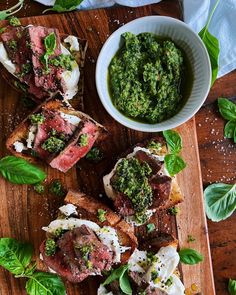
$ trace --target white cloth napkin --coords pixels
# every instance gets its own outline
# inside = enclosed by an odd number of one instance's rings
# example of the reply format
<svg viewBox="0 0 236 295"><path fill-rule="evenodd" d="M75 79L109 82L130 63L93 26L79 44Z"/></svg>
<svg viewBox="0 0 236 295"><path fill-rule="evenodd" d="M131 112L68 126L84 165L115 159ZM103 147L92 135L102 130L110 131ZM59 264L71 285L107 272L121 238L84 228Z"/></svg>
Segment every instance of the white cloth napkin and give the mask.
<svg viewBox="0 0 236 295"><path fill-rule="evenodd" d="M136 7L146 5L160 2L162 0L84 0L78 7L78 9L88 9L95 8L108 7L112 6L116 4L132 7ZM53 6L55 2L55 0L36 0L36 1L48 6Z"/></svg>
<svg viewBox="0 0 236 295"><path fill-rule="evenodd" d="M210 24L209 29L210 33L214 35L218 39L220 43L220 50L219 67L218 78L230 72L236 68L236 0L221 0L218 5L216 9ZM184 20L194 31L198 33L205 25L207 21L208 17L212 10L217 0L183 0L184 16Z"/></svg>
<svg viewBox="0 0 236 295"><path fill-rule="evenodd" d="M236 0L221 0L214 14L208 30L220 41L220 50L219 67L218 78L228 73L236 68ZM213 8L216 0L183 0L184 20L197 34L205 25L209 15ZM133 7L156 3L160 2L162 0L84 0L78 7L78 9L84 9L106 7L112 6L116 4ZM54 5L55 0L35 0L45 5L50 6Z"/></svg>

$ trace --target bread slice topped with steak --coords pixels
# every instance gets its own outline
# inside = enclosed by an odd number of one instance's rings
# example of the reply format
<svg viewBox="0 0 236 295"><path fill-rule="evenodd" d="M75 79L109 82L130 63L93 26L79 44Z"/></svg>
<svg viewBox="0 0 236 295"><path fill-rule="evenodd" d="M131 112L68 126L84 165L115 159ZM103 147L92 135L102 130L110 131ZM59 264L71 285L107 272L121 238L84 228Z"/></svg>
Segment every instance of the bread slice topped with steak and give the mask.
<svg viewBox="0 0 236 295"><path fill-rule="evenodd" d="M9 151L15 155L22 157L31 161L35 161L37 158L46 161L51 167L59 170L65 173L66 172L90 151L94 144L98 144L103 140L107 133L106 129L87 115L79 111L74 110L72 107L68 107L66 103L55 99L50 99L41 105L16 128L7 140L6 145Z"/></svg>
<svg viewBox="0 0 236 295"><path fill-rule="evenodd" d="M74 36L60 34L57 29L31 25L25 26L13 26L9 25L5 27L0 35L0 60L2 76L6 79L6 81L19 90L24 92L30 97L38 103L42 103L46 99L53 96L58 93L66 100L69 100L76 96L79 101L78 106L82 107L81 93L83 86L83 76L81 79L81 71L83 70L86 48L87 50L87 41L81 40Z"/></svg>
<svg viewBox="0 0 236 295"><path fill-rule="evenodd" d="M177 250L178 242L177 240L170 242L170 238L167 237L152 245L152 241L147 241L149 247L143 250L135 249L135 250L129 259L127 265L127 279L129 283L126 282L126 286L129 285L132 290L132 294L141 295L184 295L185 288L180 279L180 275L178 270L178 266L180 259ZM113 280L113 281L108 278L98 289L97 295L119 295L124 294L122 291L122 287L117 280ZM111 272L110 278L112 276Z"/></svg>
<svg viewBox="0 0 236 295"><path fill-rule="evenodd" d="M168 153L166 145L163 139L160 137L152 140L144 145L141 144L136 146L126 157L119 159L112 171L107 175L103 179L105 191L108 197L112 199L116 211L128 221L136 225L144 224L157 210L167 209L177 204L183 200L180 190L175 177L170 176L165 167L164 160L164 156Z"/></svg>
<svg viewBox="0 0 236 295"><path fill-rule="evenodd" d="M137 246L137 241L132 228L110 209L105 205L95 199L80 192L69 191L65 199L65 205L59 208L58 218L50 223L48 226L43 228L46 232L47 238L41 245L40 250L43 261L50 271L55 272L66 279L74 283L80 282L90 276L101 275L103 271L107 271L116 265L122 264L126 263Z"/></svg>

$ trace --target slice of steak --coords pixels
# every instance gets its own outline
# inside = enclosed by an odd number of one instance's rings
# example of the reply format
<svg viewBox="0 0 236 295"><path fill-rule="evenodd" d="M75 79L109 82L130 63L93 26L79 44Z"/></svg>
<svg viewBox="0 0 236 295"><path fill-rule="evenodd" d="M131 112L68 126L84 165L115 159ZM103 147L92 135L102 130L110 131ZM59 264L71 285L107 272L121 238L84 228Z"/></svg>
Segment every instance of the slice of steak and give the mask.
<svg viewBox="0 0 236 295"><path fill-rule="evenodd" d="M45 38L52 33L54 33L56 37L56 47L54 52L49 58L55 57L61 54L60 40L59 31L56 29L51 28L47 28L40 26L28 26L29 41L31 45L32 54L33 54L32 58L33 68L35 76L35 85L38 87L42 87L46 92L54 93L59 91L64 92L65 88L64 82L61 76L63 69L59 67L55 67L49 64L49 70L50 71L46 72L45 65L41 60L46 51L44 43Z"/></svg>
<svg viewBox="0 0 236 295"><path fill-rule="evenodd" d="M144 250L149 251L156 253L161 249L159 248L165 247L170 245L177 246L178 241L170 234L166 233L160 233L155 236L151 238L147 238L141 242L139 246L140 250Z"/></svg>
<svg viewBox="0 0 236 295"><path fill-rule="evenodd" d="M35 80L32 61L32 57L31 44L29 40L28 28L26 27L22 33L22 37L19 41L19 48L18 50L20 55L19 62L19 73L18 77L20 81L25 83L29 86L28 91L29 93L34 95L34 96L40 100L47 98L49 95L47 91L44 91L42 87L39 87L35 85Z"/></svg>
<svg viewBox="0 0 236 295"><path fill-rule="evenodd" d="M62 133L69 137L71 137L74 132L76 128L77 127L73 125L61 117L59 112L55 111L43 110L43 114L45 118L44 122L42 124L38 125L38 127L34 142L33 150L37 153L38 157L46 159L50 156L51 156L49 152L41 148L41 146L45 140L49 137L50 132L53 130L57 131L58 133Z"/></svg>
<svg viewBox="0 0 236 295"><path fill-rule="evenodd" d="M166 292L164 292L156 288L153 288L149 286L144 290L142 288L142 292L143 291L145 295L166 295Z"/></svg>
<svg viewBox="0 0 236 295"><path fill-rule="evenodd" d="M145 152L141 150L140 150L136 152L135 157L136 158L142 163L146 162L151 168L153 173L152 173L153 175L157 174L160 170L163 164L164 163L155 158Z"/></svg>
<svg viewBox="0 0 236 295"><path fill-rule="evenodd" d="M114 280L114 281L110 283L107 287L107 289L108 291L113 293L113 295L121 295L125 294L120 290L120 285L118 280Z"/></svg>
<svg viewBox="0 0 236 295"><path fill-rule="evenodd" d="M157 208L165 204L165 203L169 198L169 197L171 190L171 185L172 179L169 177L165 175L154 175L149 181L151 186L153 190L153 199L151 208Z"/></svg>
<svg viewBox="0 0 236 295"><path fill-rule="evenodd" d="M7 52L9 58L16 66L17 72L19 69L21 55L19 51L19 40L21 39L23 31L24 31L24 27L17 27L7 26L3 33L1 35L1 39Z"/></svg>
<svg viewBox="0 0 236 295"><path fill-rule="evenodd" d="M118 192L116 193L116 197L114 201L114 206L119 214L123 216L129 216L134 214L135 212L133 208L133 206L131 200L126 196L122 193Z"/></svg>
<svg viewBox="0 0 236 295"><path fill-rule="evenodd" d="M28 85L28 90L27 88L28 93L32 94L40 100L49 96L47 92L42 89L42 88L35 85L33 68L32 65L32 55L30 45L28 38L27 28L21 27L16 27L8 26L7 28L1 36L4 46L7 50L8 56L13 63L15 64L16 68L16 72L15 74L20 81Z"/></svg>
<svg viewBox="0 0 236 295"><path fill-rule="evenodd" d="M82 281L90 275L101 274L101 271L106 270L110 270L112 262L113 253L111 253L106 245L102 244L93 231L84 225L81 226L65 233L56 243L57 245L57 249L55 254L51 256L46 256L45 251L45 242L41 245L40 250L43 256L44 263L50 268L56 272L61 276L72 282L77 283Z"/></svg>
<svg viewBox="0 0 236 295"><path fill-rule="evenodd" d="M130 278L132 283L137 287L141 287L146 288L146 283L144 279L143 278L144 273L142 273L134 271L129 271L129 278Z"/></svg>
<svg viewBox="0 0 236 295"><path fill-rule="evenodd" d="M80 129L78 127L77 131L73 137L63 151L57 156L50 161L49 162L50 166L59 170L65 173L90 151L90 150L99 136L99 127L93 122L88 120L83 122L84 126ZM82 135L86 135L87 137L87 143L85 146L81 146L79 142Z"/></svg>

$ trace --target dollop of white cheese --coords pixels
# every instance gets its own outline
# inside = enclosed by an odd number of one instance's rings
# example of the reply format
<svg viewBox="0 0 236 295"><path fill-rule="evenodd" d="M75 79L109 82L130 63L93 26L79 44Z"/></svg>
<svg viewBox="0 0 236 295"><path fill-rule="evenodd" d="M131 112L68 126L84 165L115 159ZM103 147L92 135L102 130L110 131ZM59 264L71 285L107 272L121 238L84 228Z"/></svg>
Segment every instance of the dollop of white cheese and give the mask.
<svg viewBox="0 0 236 295"><path fill-rule="evenodd" d="M60 112L60 116L65 120L75 126L78 126L81 121L81 120L78 116L67 114L63 112Z"/></svg>
<svg viewBox="0 0 236 295"><path fill-rule="evenodd" d="M99 230L95 232L104 245L106 245L109 249L110 250L115 253L115 255L113 259L114 262L117 263L121 261L121 254L130 249L130 247L124 247L120 245L119 240L117 233L117 231L113 228L109 226L104 226Z"/></svg>
<svg viewBox="0 0 236 295"><path fill-rule="evenodd" d="M176 268L179 262L179 256L176 250L173 246L169 246L165 247L162 247L155 256L157 261L152 264L147 271L145 276L145 280L150 283L151 286L156 287L156 286L160 287L162 281L166 282L168 278L172 275ZM154 271L158 272L158 278L160 281L156 283L152 281L152 272Z"/></svg>
<svg viewBox="0 0 236 295"><path fill-rule="evenodd" d="M7 71L14 75L16 71L16 67L9 58L6 50L3 43L1 41L0 43L0 61L4 67L5 67Z"/></svg>
<svg viewBox="0 0 236 295"><path fill-rule="evenodd" d="M62 76L63 79L67 89L66 93L64 94L64 98L65 100L69 100L73 98L75 96L78 91L78 84L80 77L80 72L79 67L76 61L71 61L72 71L67 70L63 71ZM62 54L68 55L72 55L71 54L61 43L61 46Z"/></svg>
<svg viewBox="0 0 236 295"><path fill-rule="evenodd" d="M37 129L38 128L34 125L32 125L29 130L28 137L26 140L27 144L27 148L30 148L34 147L32 145L34 141Z"/></svg>
<svg viewBox="0 0 236 295"><path fill-rule="evenodd" d="M13 143L14 148L16 152L20 153L24 150L27 149L23 143L19 141L17 141Z"/></svg>
<svg viewBox="0 0 236 295"><path fill-rule="evenodd" d="M106 288L102 285L100 285L97 291L97 295L113 295L113 292L108 292Z"/></svg>
<svg viewBox="0 0 236 295"><path fill-rule="evenodd" d="M51 222L47 227L43 227L42 229L47 232L52 233L54 233L56 229L60 228L64 230L71 230L77 227L79 227L83 225L87 226L87 227L96 232L97 231L100 229L100 226L99 226L94 222L87 220L80 219L76 218L69 218L67 219L57 219Z"/></svg>
<svg viewBox="0 0 236 295"><path fill-rule="evenodd" d="M64 39L65 44L66 43L69 43L70 45L70 51L79 51L80 49L79 43L77 37L70 35L68 37Z"/></svg>
<svg viewBox="0 0 236 295"><path fill-rule="evenodd" d="M73 214L78 215L77 209L76 206L75 206L72 204L69 204L62 206L59 208L60 212L66 216L69 216Z"/></svg>
<svg viewBox="0 0 236 295"><path fill-rule="evenodd" d="M137 272L142 274L145 273L147 261L147 251L141 251L137 249L134 250L136 251L134 251L129 259L128 263L129 265L129 270L132 271Z"/></svg>
<svg viewBox="0 0 236 295"><path fill-rule="evenodd" d="M138 272L143 280L147 282L152 288L158 289L169 295L184 295L184 291L185 289L183 284L181 281L174 273L179 262L179 256L176 250L173 246L168 246L166 247L162 247L155 256L156 256L156 261L152 263L148 263L147 255L147 251L140 251L136 249L131 256L128 262L129 266L129 271ZM153 272L157 277L152 281L153 276ZM165 284L169 279L169 283Z"/></svg>
<svg viewBox="0 0 236 295"><path fill-rule="evenodd" d="M134 215L130 215L128 216L124 216L124 220L128 223L133 226L139 226L145 223L147 222L145 220L144 223L138 223L136 220L136 219ZM156 209L149 209L145 211L147 218L148 221L150 219L152 215L156 212Z"/></svg>

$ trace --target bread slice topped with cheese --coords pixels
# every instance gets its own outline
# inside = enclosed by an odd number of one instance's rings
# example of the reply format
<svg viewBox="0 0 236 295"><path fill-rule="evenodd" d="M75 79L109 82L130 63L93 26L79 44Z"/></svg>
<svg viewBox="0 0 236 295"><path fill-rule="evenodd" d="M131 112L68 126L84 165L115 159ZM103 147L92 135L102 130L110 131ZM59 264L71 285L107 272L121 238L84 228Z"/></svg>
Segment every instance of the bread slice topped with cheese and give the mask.
<svg viewBox="0 0 236 295"><path fill-rule="evenodd" d="M144 223L156 212L160 210L167 209L183 201L183 197L181 193L175 177L170 176L165 167L164 160L164 156L168 153L166 145L162 137L158 137L144 144L139 144L125 157L119 159L112 171L103 177L104 188L107 196L113 200L114 207L117 213L124 217L127 221L131 222L135 225L139 225Z"/></svg>
<svg viewBox="0 0 236 295"><path fill-rule="evenodd" d="M42 229L46 231L47 239L42 243L40 248L41 256L45 265L50 271L55 272L66 279L74 283L80 282L90 276L101 275L103 271L109 271L113 267L127 262L137 246L137 241L134 235L132 227L125 222L107 206L95 199L80 192L69 191L65 199L65 205L59 208L58 218L50 223L50 224Z"/></svg>
<svg viewBox="0 0 236 295"><path fill-rule="evenodd" d="M58 33L60 32L57 29L31 25L25 26L14 26L8 25L2 29L0 36L0 55L1 73L5 80L18 90L23 92L38 103L42 103L46 99L59 93L64 100L69 100L75 97L77 100L77 105L82 110L83 104L82 98L83 86L83 70L86 50L88 41L79 39L77 37Z"/></svg>
<svg viewBox="0 0 236 295"><path fill-rule="evenodd" d="M7 140L6 145L9 151L15 155L30 160L31 162L37 159L41 159L47 162L51 167L59 170L65 173L90 151L93 146L101 143L108 133L105 128L87 115L68 106L65 102L55 99L51 99L36 108L34 112L29 115L12 133Z"/></svg>
<svg viewBox="0 0 236 295"><path fill-rule="evenodd" d="M135 250L129 259L127 265L127 279L129 283L126 282L126 288L128 284L132 290L132 294L143 295L143 294L148 295L184 295L185 287L181 281L178 266L180 259L177 250L178 241L170 243L170 237L160 237L159 243L152 244L152 241L146 241L149 243L149 247L145 249L135 249ZM118 295L123 294L122 287L117 280L110 280L108 279L98 288L97 295Z"/></svg>

